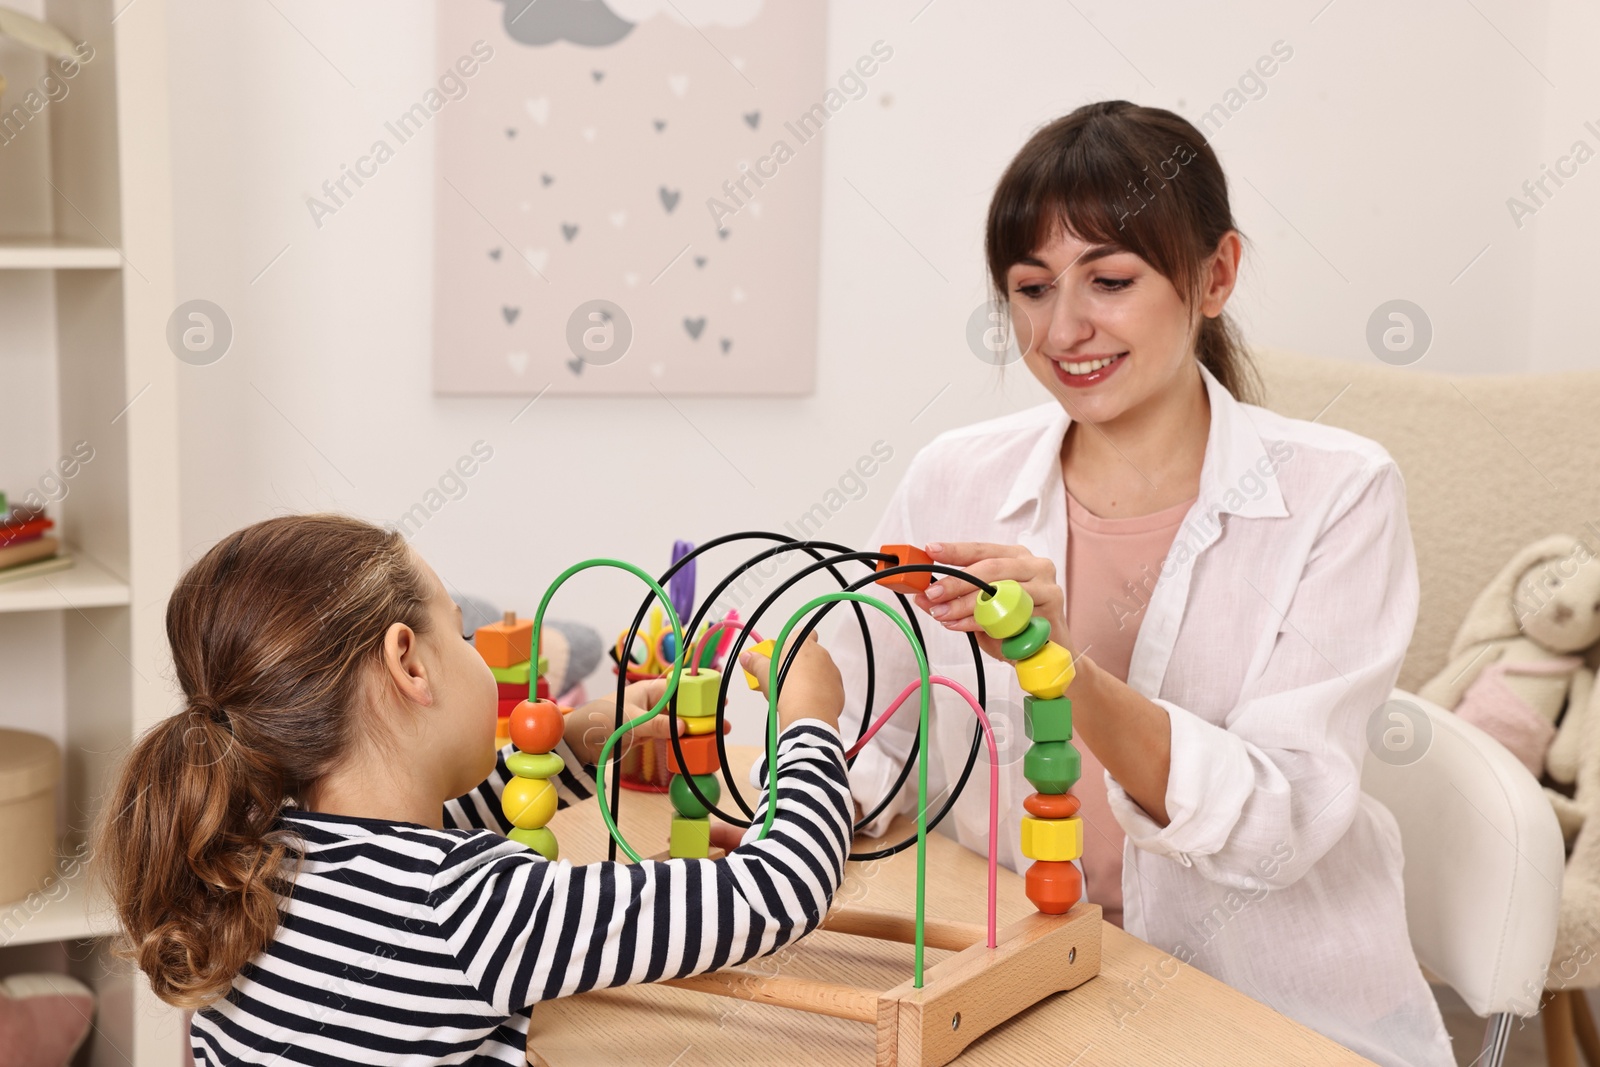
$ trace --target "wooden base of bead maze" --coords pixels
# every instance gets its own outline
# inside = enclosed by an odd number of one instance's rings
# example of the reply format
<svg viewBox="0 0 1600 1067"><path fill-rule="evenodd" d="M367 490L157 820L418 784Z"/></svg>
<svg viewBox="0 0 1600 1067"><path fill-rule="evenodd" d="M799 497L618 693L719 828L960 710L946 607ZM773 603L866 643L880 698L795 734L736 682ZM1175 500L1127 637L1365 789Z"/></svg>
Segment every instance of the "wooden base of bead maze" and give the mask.
<svg viewBox="0 0 1600 1067"><path fill-rule="evenodd" d="M1081 901L1061 916L1035 912L999 931L996 949L987 948L982 925L936 920L925 921L925 944L930 948L954 951L954 955L926 968L923 988L914 988L911 979L887 991L731 968L660 984L870 1024L876 1027L876 1067L944 1067L976 1040L1052 994L1069 990L1100 974L1101 957L1101 907ZM912 916L849 906L834 909L819 927L832 932L908 944L915 942L915 924ZM541 1067L547 1065L530 1049L529 1062Z"/></svg>

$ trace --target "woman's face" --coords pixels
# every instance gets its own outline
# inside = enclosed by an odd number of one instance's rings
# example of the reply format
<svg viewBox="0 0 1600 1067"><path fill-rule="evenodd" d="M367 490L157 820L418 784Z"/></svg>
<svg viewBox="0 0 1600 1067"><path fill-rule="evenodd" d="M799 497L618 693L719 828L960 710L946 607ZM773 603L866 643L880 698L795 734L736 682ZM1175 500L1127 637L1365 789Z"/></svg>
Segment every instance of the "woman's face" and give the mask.
<svg viewBox="0 0 1600 1067"><path fill-rule="evenodd" d="M1170 389L1182 387L1193 372L1195 327L1191 312L1172 282L1137 255L1114 246L1088 244L1058 228L1052 239L1029 258L1010 267L1007 282L1014 334L1028 368L1074 419L1095 423L1110 422ZM1217 299L1209 287L1201 311L1219 313L1233 283L1231 277ZM1215 255L1207 272L1208 280L1215 276Z"/></svg>

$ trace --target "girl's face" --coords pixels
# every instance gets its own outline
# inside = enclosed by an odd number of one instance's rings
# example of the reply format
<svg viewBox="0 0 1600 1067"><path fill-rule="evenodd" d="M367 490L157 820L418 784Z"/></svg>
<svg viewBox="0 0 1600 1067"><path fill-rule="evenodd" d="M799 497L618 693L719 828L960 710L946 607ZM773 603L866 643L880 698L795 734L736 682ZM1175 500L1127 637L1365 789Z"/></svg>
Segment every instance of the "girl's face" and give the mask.
<svg viewBox="0 0 1600 1067"><path fill-rule="evenodd" d="M496 760L495 744L497 687L491 670L469 641L462 640L463 624L460 610L433 569L418 557L418 563L433 587L428 606L431 624L429 632L420 636L421 650L431 664L433 705L417 711L427 718L429 732L442 768L455 770L449 797L460 796L478 785L493 771Z"/></svg>
<svg viewBox="0 0 1600 1067"><path fill-rule="evenodd" d="M1007 285L1014 332L1026 366L1074 419L1099 424L1113 421L1162 393L1180 388L1194 371L1194 344L1198 323L1172 282L1137 255L1112 245L1091 245L1059 229L1047 244L1008 270ZM1204 314L1219 314L1231 289L1238 252L1228 255L1231 233L1205 268L1209 284L1200 311Z"/></svg>

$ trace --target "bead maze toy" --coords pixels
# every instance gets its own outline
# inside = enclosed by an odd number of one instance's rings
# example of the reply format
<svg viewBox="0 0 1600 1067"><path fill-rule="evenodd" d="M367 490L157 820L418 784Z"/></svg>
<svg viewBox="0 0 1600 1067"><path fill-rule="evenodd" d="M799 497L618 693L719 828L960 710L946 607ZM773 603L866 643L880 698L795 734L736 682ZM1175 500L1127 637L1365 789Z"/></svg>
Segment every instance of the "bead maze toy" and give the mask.
<svg viewBox="0 0 1600 1067"><path fill-rule="evenodd" d="M617 647L630 649L648 612L663 611L674 638L665 694L642 717L623 722L624 660L619 656L616 727L602 747L596 766L597 800L611 839L611 856L643 861L618 828L620 738L663 712L669 717L667 747L673 816L666 855L675 858L715 858L709 842L709 815L749 828L757 815L728 770L724 730L727 693L734 675L701 662L716 635L731 664L747 641L768 652L777 669L767 696L766 767L777 767L777 701L796 649L837 605L850 605L866 647L866 685L857 737L846 749L850 761L912 696L917 697L918 727L911 753L886 795L864 814L859 827L876 818L900 791L915 763L918 795L915 833L892 845L848 855L854 861L879 859L916 847L915 912L911 917L853 907L836 907L818 924L829 931L912 945L912 977L895 989L875 990L733 968L666 982L678 987L873 1024L879 1066L941 1067L985 1033L1047 996L1073 988L1100 972L1100 908L1081 899L1083 882L1073 861L1082 854L1082 826L1073 789L1081 764L1071 739L1072 656L1050 638L1050 623L1035 616L1028 592L1011 580L989 583L957 568L936 563L913 545L885 545L876 553L761 531L721 536L697 548L676 546L672 565L658 580L629 562L594 558L562 571L542 598L531 626L533 657L546 607L562 584L590 567L614 567L637 576L650 590ZM1033 862L1025 876L1026 894L1038 911L1000 931L996 922L999 753L987 713L983 656L975 635L967 635L977 669L977 693L932 672L909 596L925 589L935 575L957 577L979 589L975 619L1012 663L1025 693L1025 775L1036 791L1023 803L1022 852ZM991 765L986 926L926 920L926 835L951 811L986 744ZM942 806L929 816L927 754L931 688L947 687L971 708L976 721L966 764ZM874 718L873 695L877 680L867 610L883 614L909 643L917 661L917 676ZM712 606L741 574L775 556L802 553L812 559L777 586L743 622L730 618L706 625ZM774 542L736 567L695 610L692 577L695 558L723 545L750 540ZM782 595L808 577L826 573L842 588L813 597L769 641L752 628ZM778 774L769 773L761 837L769 831L778 807ZM894 595L900 610L860 590L872 584ZM926 946L955 953L925 968ZM866 565L866 575L847 580L842 567ZM730 799L744 817L718 806ZM515 741L522 707L511 719ZM547 740L527 732L531 745Z"/></svg>

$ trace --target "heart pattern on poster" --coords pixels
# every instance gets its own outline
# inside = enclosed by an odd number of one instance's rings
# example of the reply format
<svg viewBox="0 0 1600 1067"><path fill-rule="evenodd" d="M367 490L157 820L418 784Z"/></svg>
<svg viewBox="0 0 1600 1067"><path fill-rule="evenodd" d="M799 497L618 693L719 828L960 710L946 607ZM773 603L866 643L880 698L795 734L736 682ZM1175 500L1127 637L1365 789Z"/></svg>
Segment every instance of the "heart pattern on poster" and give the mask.
<svg viewBox="0 0 1600 1067"><path fill-rule="evenodd" d="M660 199L665 209L669 214L674 210L678 203L682 192L678 190L671 190L665 186L661 186L659 190Z"/></svg>
<svg viewBox="0 0 1600 1067"><path fill-rule="evenodd" d="M520 313L520 307L506 306L502 306L502 313L508 326L513 324Z"/></svg>
<svg viewBox="0 0 1600 1067"><path fill-rule="evenodd" d="M706 323L705 316L691 319L687 317L683 320L684 327L689 334L691 338L697 340L703 330Z"/></svg>

